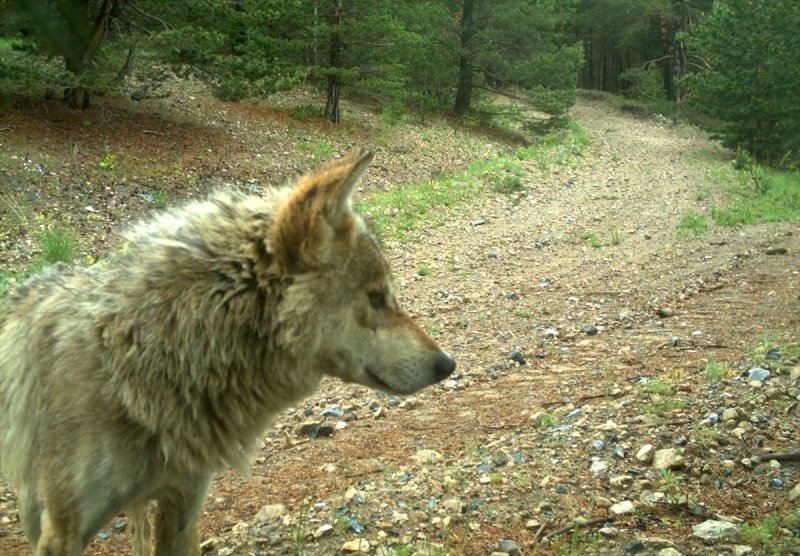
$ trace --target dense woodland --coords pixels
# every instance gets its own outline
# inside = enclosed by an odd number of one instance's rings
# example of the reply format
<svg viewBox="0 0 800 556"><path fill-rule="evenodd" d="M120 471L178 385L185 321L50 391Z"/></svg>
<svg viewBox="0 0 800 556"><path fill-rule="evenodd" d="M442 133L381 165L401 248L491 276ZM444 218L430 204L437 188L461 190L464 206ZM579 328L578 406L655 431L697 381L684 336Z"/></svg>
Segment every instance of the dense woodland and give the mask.
<svg viewBox="0 0 800 556"><path fill-rule="evenodd" d="M800 157L800 3L793 0L153 0L0 0L0 92L37 91L62 97L71 108L86 109L94 93L121 89L127 78L136 77L136 100L160 95L159 85L168 75L193 76L209 83L220 98L231 101L262 98L272 92L309 84L325 91L326 105L319 110L330 123L340 122L339 99L342 94L378 105L386 115L452 113L465 118L490 118L499 114L486 92L509 94L536 113L549 115L548 123L557 125L574 102L577 88L610 91L672 115L691 113L703 115L705 124L721 133L727 144L773 166L796 167ZM511 115L504 106L503 117L516 117L532 126L543 123L523 109Z"/></svg>

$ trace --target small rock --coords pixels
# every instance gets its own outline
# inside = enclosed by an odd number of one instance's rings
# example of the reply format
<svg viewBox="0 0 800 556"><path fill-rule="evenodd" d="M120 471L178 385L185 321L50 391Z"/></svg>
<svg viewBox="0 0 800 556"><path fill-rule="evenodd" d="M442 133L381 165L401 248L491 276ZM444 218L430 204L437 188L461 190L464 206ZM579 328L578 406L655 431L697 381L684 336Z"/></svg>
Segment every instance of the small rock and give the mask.
<svg viewBox="0 0 800 556"><path fill-rule="evenodd" d="M419 464L431 463L442 459L444 457L440 453L434 450L430 449L422 449L417 451L415 455L411 457Z"/></svg>
<svg viewBox="0 0 800 556"><path fill-rule="evenodd" d="M455 380L452 379L445 381L442 385L444 389L445 390L449 391L453 391L458 389L458 382Z"/></svg>
<svg viewBox="0 0 800 556"><path fill-rule="evenodd" d="M649 463L653 458L653 444L645 444L638 450L635 456L636 460L643 463Z"/></svg>
<svg viewBox="0 0 800 556"><path fill-rule="evenodd" d="M342 407L337 405L327 407L320 412L320 417L332 416L338 419L344 415L344 411Z"/></svg>
<svg viewBox="0 0 800 556"><path fill-rule="evenodd" d="M522 550L520 545L516 541L512 540L502 540L498 546L498 550L510 556L522 556Z"/></svg>
<svg viewBox="0 0 800 556"><path fill-rule="evenodd" d="M753 553L752 547L745 545L734 545L732 548L732 556L745 556Z"/></svg>
<svg viewBox="0 0 800 556"><path fill-rule="evenodd" d="M315 531L313 535L315 539L321 538L331 533L335 528L330 524L327 523L322 525Z"/></svg>
<svg viewBox="0 0 800 556"><path fill-rule="evenodd" d="M254 523L259 524L284 516L288 513L288 508L283 504L273 504L269 505L265 505L259 510L254 518Z"/></svg>
<svg viewBox="0 0 800 556"><path fill-rule="evenodd" d="M600 496L599 496L594 499L594 503L597 507L602 508L610 508L613 504L613 503L610 499Z"/></svg>
<svg viewBox="0 0 800 556"><path fill-rule="evenodd" d="M564 415L563 420L567 421L568 420L572 420L577 419L583 416L583 411L579 408L577 408Z"/></svg>
<svg viewBox="0 0 800 556"><path fill-rule="evenodd" d="M692 527L692 535L708 542L712 542L720 539L738 536L738 528L733 524L725 521L711 520L707 520Z"/></svg>
<svg viewBox="0 0 800 556"><path fill-rule="evenodd" d="M615 527L610 526L608 527L603 527L598 530L598 533L602 536L608 538L616 538L619 534L619 529Z"/></svg>
<svg viewBox="0 0 800 556"><path fill-rule="evenodd" d="M629 513L633 513L635 510L635 506L633 502L628 500L624 500L611 506L609 509L614 515L620 515Z"/></svg>
<svg viewBox="0 0 800 556"><path fill-rule="evenodd" d="M455 514L457 515L463 513L464 509L464 504L460 499L455 498L446 500L441 505L450 512L449 513Z"/></svg>
<svg viewBox="0 0 800 556"><path fill-rule="evenodd" d="M598 460L591 463L590 471L595 474L599 474L604 473L608 471L609 466L608 462L602 460Z"/></svg>
<svg viewBox="0 0 800 556"><path fill-rule="evenodd" d="M522 365L527 364L527 361L523 354L521 350L518 349L514 349L509 356L510 359Z"/></svg>
<svg viewBox="0 0 800 556"><path fill-rule="evenodd" d="M658 553L658 556L681 556L681 552L680 552L674 548L670 547L669 547L661 549Z"/></svg>
<svg viewBox="0 0 800 556"><path fill-rule="evenodd" d="M727 408L722 412L721 417L721 421L725 422L729 421L733 421L739 418L738 412L736 408Z"/></svg>
<svg viewBox="0 0 800 556"><path fill-rule="evenodd" d="M800 500L800 483L799 481L792 489L789 493L788 496L790 501Z"/></svg>
<svg viewBox="0 0 800 556"><path fill-rule="evenodd" d="M354 533L360 534L364 532L365 528L363 524L357 519L353 517L348 520L348 526Z"/></svg>
<svg viewBox="0 0 800 556"><path fill-rule="evenodd" d="M621 475L610 478L609 482L611 486L619 488L627 488L631 486L633 482L633 477L626 475Z"/></svg>
<svg viewBox="0 0 800 556"><path fill-rule="evenodd" d="M680 454L678 450L673 448L656 450L653 455L652 466L655 470L672 469L677 469L683 467L685 463L684 457Z"/></svg>
<svg viewBox="0 0 800 556"><path fill-rule="evenodd" d="M636 539L624 544L623 549L626 553L633 554L640 552L646 549L645 544L640 540Z"/></svg>
<svg viewBox="0 0 800 556"><path fill-rule="evenodd" d="M770 371L766 369L759 367L755 367L748 370L748 379L751 381L763 381L767 379L770 375Z"/></svg>
<svg viewBox="0 0 800 556"><path fill-rule="evenodd" d="M360 553L369 554L370 548L370 543L365 539L355 539L344 543L341 548L341 552L352 553Z"/></svg>
<svg viewBox="0 0 800 556"><path fill-rule="evenodd" d="M597 334L598 330L595 326L591 325L586 325L581 328L580 331L585 334L592 336Z"/></svg>
<svg viewBox="0 0 800 556"><path fill-rule="evenodd" d="M674 316L675 312L676 311L672 308L668 307L662 307L656 310L656 312L658 316L662 318L666 318Z"/></svg>

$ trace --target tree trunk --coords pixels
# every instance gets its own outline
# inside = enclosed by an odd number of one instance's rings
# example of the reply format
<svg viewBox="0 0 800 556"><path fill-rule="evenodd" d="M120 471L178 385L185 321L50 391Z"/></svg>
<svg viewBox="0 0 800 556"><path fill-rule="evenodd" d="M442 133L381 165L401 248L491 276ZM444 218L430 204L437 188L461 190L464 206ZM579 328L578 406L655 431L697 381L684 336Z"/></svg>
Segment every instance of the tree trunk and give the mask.
<svg viewBox="0 0 800 556"><path fill-rule="evenodd" d="M333 8L329 22L331 31L329 60L330 64L330 72L328 75L328 86L325 113L325 120L335 124L339 123L340 118L339 109L339 101L341 82L341 78L338 72L341 62L341 57L342 45L340 24L341 20L342 0L333 0Z"/></svg>
<svg viewBox="0 0 800 556"><path fill-rule="evenodd" d="M84 48L80 58L69 56L65 57L66 69L78 77L85 72L105 37L112 11L115 7L115 0L104 0L88 41ZM81 85L65 86L63 101L68 108L84 110L90 106L90 92L88 88Z"/></svg>
<svg viewBox="0 0 800 556"><path fill-rule="evenodd" d="M325 112L325 118L327 122L338 124L340 120L339 107L339 94L341 85L338 77L330 76L328 79L328 83L327 98Z"/></svg>
<svg viewBox="0 0 800 556"><path fill-rule="evenodd" d="M472 50L474 33L473 0L463 0L460 30L459 76L454 106L454 110L457 115L461 116L465 114L469 111L471 103L471 97L473 82L473 69Z"/></svg>

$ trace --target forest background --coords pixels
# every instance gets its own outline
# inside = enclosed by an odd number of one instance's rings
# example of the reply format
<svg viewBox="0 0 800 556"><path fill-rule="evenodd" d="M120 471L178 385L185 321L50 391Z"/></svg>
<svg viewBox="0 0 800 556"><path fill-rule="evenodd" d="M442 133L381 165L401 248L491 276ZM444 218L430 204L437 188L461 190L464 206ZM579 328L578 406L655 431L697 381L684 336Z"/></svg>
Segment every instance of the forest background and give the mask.
<svg viewBox="0 0 800 556"><path fill-rule="evenodd" d="M448 112L473 121L514 120L533 131L562 124L579 88L619 93L673 118L688 118L720 134L727 146L742 152L742 165L754 160L773 167L797 168L800 137L800 4L787 0L236 0L0 0L0 92L41 90L46 96L62 95L68 107L88 108L92 96L119 89L126 77L135 77L140 86L132 95L141 101L161 94L160 85L171 75L197 77L210 84L218 97L231 101L263 98L273 92L311 84L325 91L326 106L312 107L332 123L340 122L340 95L377 104L386 118L401 118L410 111L422 117ZM492 105L488 92L513 96L515 107Z"/></svg>

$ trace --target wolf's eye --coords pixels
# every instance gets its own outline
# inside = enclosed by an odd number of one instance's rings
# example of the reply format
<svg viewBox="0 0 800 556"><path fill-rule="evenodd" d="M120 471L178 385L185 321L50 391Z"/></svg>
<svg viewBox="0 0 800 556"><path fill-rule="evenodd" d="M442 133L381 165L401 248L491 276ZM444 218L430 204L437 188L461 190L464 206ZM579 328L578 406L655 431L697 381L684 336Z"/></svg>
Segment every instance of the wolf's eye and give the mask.
<svg viewBox="0 0 800 556"><path fill-rule="evenodd" d="M373 291L368 294L369 301L371 305L374 310L380 310L385 309L387 305L385 292L381 291Z"/></svg>

